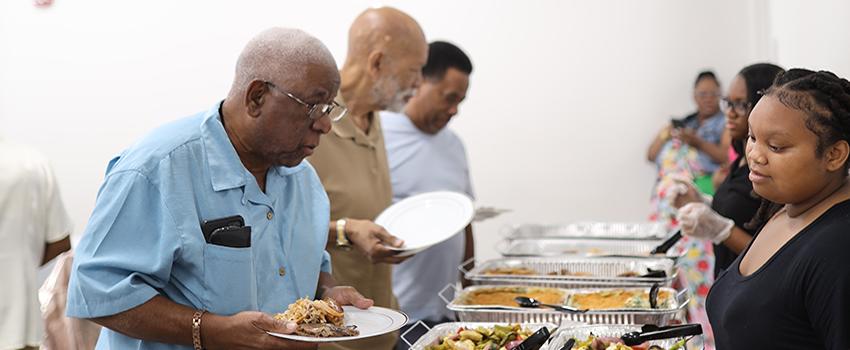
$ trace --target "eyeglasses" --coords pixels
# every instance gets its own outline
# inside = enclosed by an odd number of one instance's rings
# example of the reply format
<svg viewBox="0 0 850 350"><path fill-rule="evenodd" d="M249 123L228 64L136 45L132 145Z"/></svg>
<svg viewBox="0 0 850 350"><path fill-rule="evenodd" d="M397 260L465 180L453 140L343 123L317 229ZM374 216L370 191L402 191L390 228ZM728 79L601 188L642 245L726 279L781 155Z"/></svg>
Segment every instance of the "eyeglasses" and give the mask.
<svg viewBox="0 0 850 350"><path fill-rule="evenodd" d="M264 82L269 86L279 92L284 94L296 102L302 105L308 109L307 115L310 120L318 120L327 115L332 122L337 122L345 116L347 109L336 102L332 100L331 104L308 104L292 94L281 89L271 82Z"/></svg>
<svg viewBox="0 0 850 350"><path fill-rule="evenodd" d="M740 115L744 115L748 114L751 107L750 102L746 101L740 101L734 102L726 98L722 98L720 102L720 107L724 110L734 109L735 112Z"/></svg>

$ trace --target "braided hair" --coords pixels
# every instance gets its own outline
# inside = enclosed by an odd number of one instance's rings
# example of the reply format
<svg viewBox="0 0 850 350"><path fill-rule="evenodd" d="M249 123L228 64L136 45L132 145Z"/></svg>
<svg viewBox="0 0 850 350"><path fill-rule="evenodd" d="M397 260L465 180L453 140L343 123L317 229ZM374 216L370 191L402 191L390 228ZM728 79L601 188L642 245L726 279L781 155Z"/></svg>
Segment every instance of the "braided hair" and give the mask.
<svg viewBox="0 0 850 350"><path fill-rule="evenodd" d="M803 69L793 69L777 77L774 85L764 94L777 97L786 107L804 112L808 117L805 123L808 129L818 136L816 155L820 158L827 147L843 139L850 144L850 82L827 71L816 72ZM846 171L850 163L845 163Z"/></svg>
<svg viewBox="0 0 850 350"><path fill-rule="evenodd" d="M806 114L805 126L819 138L816 147L816 154L818 158L822 157L827 147L842 140L850 143L850 81L840 78L830 71L814 71L803 69L791 69L777 76L773 84L763 95L768 96L774 96L786 107L800 111ZM752 221L747 225L754 226L760 226L767 222L783 205L764 200ZM850 163L845 161L843 175L847 176Z"/></svg>

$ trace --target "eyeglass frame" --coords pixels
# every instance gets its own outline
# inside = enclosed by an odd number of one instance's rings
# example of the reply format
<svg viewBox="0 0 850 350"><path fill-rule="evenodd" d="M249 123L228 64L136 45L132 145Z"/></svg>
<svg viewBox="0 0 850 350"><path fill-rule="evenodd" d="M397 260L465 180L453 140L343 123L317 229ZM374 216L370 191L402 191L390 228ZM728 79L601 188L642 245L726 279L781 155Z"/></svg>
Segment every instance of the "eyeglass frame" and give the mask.
<svg viewBox="0 0 850 350"><path fill-rule="evenodd" d="M722 97L720 100L720 107L725 111L731 108L737 113L743 115L748 115L751 111L752 103L748 101L733 102L727 97Z"/></svg>
<svg viewBox="0 0 850 350"><path fill-rule="evenodd" d="M326 116L330 116L334 109L339 108L343 110L337 118L330 118L331 122L335 123L341 120L347 113L347 109L335 101L333 101L329 104L309 104L300 99L289 92L282 90L273 83L268 81L263 82L275 90L285 95L308 109L307 114L308 119L312 121L318 120ZM314 113L316 113L322 105L331 108L325 112L322 112L318 117L314 117Z"/></svg>

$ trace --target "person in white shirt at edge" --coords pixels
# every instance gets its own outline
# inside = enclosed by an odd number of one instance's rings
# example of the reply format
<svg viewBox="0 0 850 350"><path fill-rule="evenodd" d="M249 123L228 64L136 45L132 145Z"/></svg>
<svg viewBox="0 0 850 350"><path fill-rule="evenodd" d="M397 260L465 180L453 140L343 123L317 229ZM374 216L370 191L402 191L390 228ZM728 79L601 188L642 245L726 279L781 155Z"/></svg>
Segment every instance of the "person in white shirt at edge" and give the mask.
<svg viewBox="0 0 850 350"><path fill-rule="evenodd" d="M37 349L43 337L43 323L39 307L37 270L59 254L70 249L70 236L73 226L62 202L56 179L45 157L31 149L0 140L0 242L0 286L0 350L17 349Z"/></svg>
<svg viewBox="0 0 850 350"><path fill-rule="evenodd" d="M466 54L454 45L446 42L436 41L429 45L428 60L422 71L424 80L416 94L405 106L404 113L382 112L381 117L390 171L394 202L419 193L442 190L460 192L474 198L464 145L457 135L445 126L457 114L459 104L465 99L472 65ZM453 317L437 294L445 285L457 283L460 277L457 266L474 255L472 228L470 224L465 230L394 267L393 274L393 291L397 296L401 309L410 316L411 320L402 332L420 320L431 325L448 321ZM415 329L406 338L410 340L417 338L415 332L425 329ZM403 349L407 346L401 339L395 349Z"/></svg>

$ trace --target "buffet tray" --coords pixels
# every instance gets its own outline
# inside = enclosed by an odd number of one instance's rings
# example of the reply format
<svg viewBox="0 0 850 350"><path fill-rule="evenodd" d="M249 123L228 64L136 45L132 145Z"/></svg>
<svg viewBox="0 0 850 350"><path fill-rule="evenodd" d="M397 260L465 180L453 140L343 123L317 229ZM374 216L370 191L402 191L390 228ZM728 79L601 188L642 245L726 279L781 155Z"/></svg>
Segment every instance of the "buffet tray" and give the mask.
<svg viewBox="0 0 850 350"><path fill-rule="evenodd" d="M503 229L503 236L508 239L541 238L586 238L609 239L652 240L662 239L668 235L666 225L658 222L594 222L588 221L566 224L524 224L509 226Z"/></svg>
<svg viewBox="0 0 850 350"><path fill-rule="evenodd" d="M653 309L631 308L618 309L590 310L584 313L568 313L545 308L529 308L486 305L470 305L463 302L471 292L489 288L524 287L528 286L472 286L463 289L447 306L449 310L454 311L461 322L537 323L547 323L578 322L592 324L653 324L664 325L683 321L684 312L689 302L686 290L679 291L669 288L661 288L674 293L675 298L675 304L673 308L663 309ZM564 304L568 301L573 294L601 291L611 288L594 288L590 289L561 289L565 294ZM636 289L634 288L613 288L617 289Z"/></svg>
<svg viewBox="0 0 850 350"><path fill-rule="evenodd" d="M471 270L465 272L465 278L476 284L504 285L517 284L546 287L565 288L620 287L650 285L656 283L662 286L669 287L677 276L678 270L673 260L667 258L635 257L630 258L622 257L564 257L560 258L538 257L523 257L521 258L504 258L491 260L479 263ZM490 274L486 272L498 268L523 268L530 269L539 273L532 275ZM649 269L664 271L667 277L623 277L617 276L627 272L642 274L648 273ZM559 273L565 270L575 273L584 273L590 276L560 275L550 275L554 273Z"/></svg>
<svg viewBox="0 0 850 350"><path fill-rule="evenodd" d="M570 338L575 338L580 341L585 339L591 334L602 337L619 337L626 333L633 331L640 331L642 325L597 324L599 325L593 325L561 327L552 337L549 343L542 348L542 350L560 350ZM700 350L704 349L704 339L702 335L689 337L686 343L686 350ZM657 345L667 349L677 343L682 338L650 341L647 345Z"/></svg>

